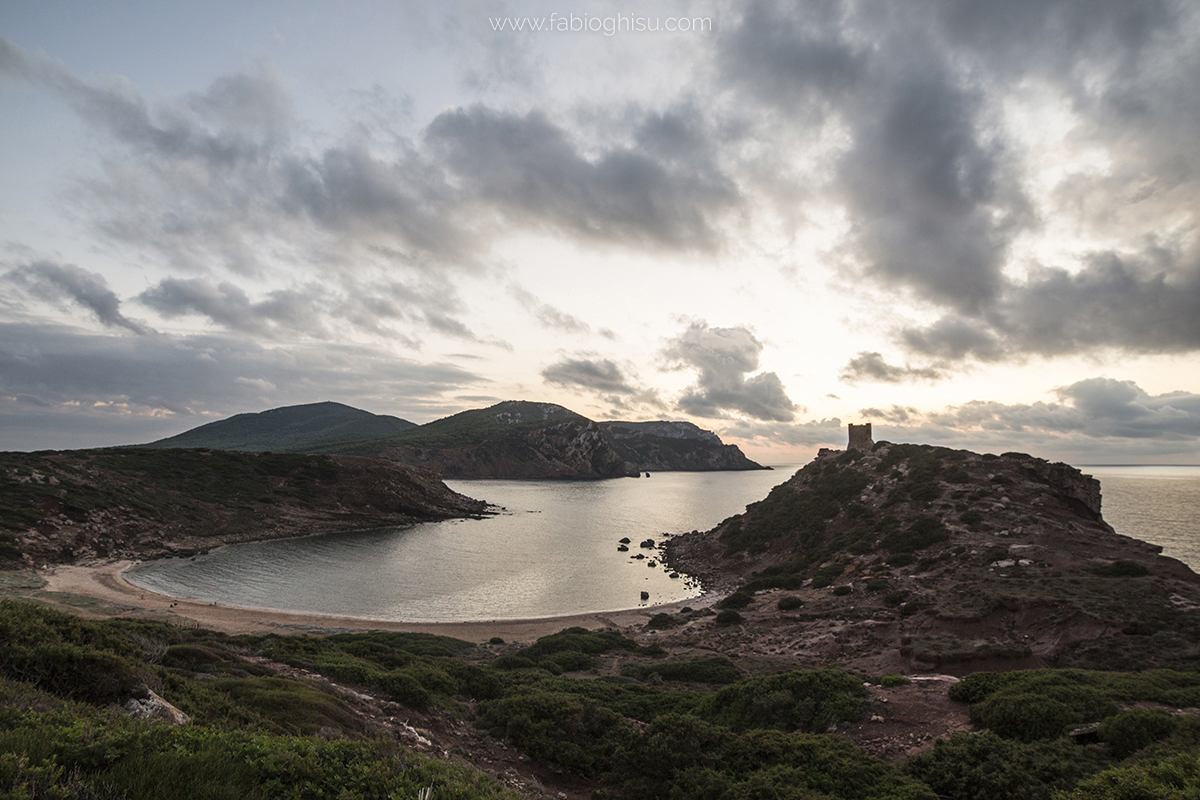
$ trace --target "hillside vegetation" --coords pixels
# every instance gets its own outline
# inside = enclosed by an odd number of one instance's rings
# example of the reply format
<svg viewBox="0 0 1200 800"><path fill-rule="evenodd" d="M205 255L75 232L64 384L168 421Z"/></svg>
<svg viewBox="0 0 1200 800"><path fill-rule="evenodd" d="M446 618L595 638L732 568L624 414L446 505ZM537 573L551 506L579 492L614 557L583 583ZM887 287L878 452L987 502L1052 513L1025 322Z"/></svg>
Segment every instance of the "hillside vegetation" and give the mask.
<svg viewBox="0 0 1200 800"><path fill-rule="evenodd" d="M197 449L114 448L100 450L29 453L0 453L0 559L18 563L27 559L38 565L96 557L138 558L193 552L229 542L298 535L323 530L377 527L483 513L486 504L452 492L432 473L384 460L337 456L271 453L259 454Z"/></svg>
<svg viewBox="0 0 1200 800"><path fill-rule="evenodd" d="M243 414L152 443L153 447L201 447L240 450L340 454L384 458L431 469L448 478L520 478L591 479L636 476L647 470L695 470L762 469L733 445L724 445L716 435L686 423L597 423L556 404L509 400L484 409L472 409L419 426L391 417L381 417L334 403L326 403L277 409L259 414Z"/></svg>
<svg viewBox="0 0 1200 800"><path fill-rule="evenodd" d="M1108 673L1078 670L975 673L950 691L988 733L954 735L907 763L887 764L838 735L838 727L886 709L865 690L864 676L833 669L739 676L717 688L695 681L684 662L611 631L565 630L522 648L403 633L344 634L323 638L230 636L136 620L88 622L27 603L0 602L0 794L16 798L235 798L426 797L460 799L552 796L558 784L578 797L840 800L936 800L1058 800L1192 796L1200 787L1200 718L1180 710L1200 706L1200 678L1193 672ZM664 667L643 681L621 675L652 664ZM521 768L494 769L496 758Z"/></svg>
<svg viewBox="0 0 1200 800"><path fill-rule="evenodd" d="M780 640L810 620L838 620L837 636L800 637L785 649L790 658L871 660L883 672L936 668L961 672L972 667L1081 666L1135 669L1166 666L1192 669L1200 656L1200 579L1182 563L1159 555L1161 548L1116 534L1101 518L1099 483L1071 467L1012 452L998 456L929 446L879 443L872 452L826 451L759 502L709 532L673 538L666 553L671 567L741 589L725 602L751 623L774 627ZM778 614L786 602L790 610L782 621Z"/></svg>

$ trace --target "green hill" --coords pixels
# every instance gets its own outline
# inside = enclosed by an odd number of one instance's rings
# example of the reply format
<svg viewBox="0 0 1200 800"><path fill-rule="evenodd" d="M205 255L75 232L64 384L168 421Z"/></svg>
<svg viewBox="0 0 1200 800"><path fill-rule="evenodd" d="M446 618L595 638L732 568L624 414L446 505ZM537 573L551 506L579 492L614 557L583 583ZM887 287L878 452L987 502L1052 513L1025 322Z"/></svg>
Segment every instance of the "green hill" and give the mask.
<svg viewBox="0 0 1200 800"><path fill-rule="evenodd" d="M309 452L335 449L328 446L333 442L343 443L398 433L418 427L415 423L393 416L377 415L336 402L322 402L274 409L257 413L245 413L195 428L178 435L153 442L148 446L178 448L205 448L240 451Z"/></svg>
<svg viewBox="0 0 1200 800"><path fill-rule="evenodd" d="M762 469L733 445L724 445L716 435L685 422L597 423L560 405L527 401L505 401L486 408L469 410L419 426L397 418L374 415L336 403L322 403L240 415L152 443L154 447L202 447L214 449L335 454L382 458L431 469L448 478L541 478L592 479L639 475L642 471Z"/></svg>

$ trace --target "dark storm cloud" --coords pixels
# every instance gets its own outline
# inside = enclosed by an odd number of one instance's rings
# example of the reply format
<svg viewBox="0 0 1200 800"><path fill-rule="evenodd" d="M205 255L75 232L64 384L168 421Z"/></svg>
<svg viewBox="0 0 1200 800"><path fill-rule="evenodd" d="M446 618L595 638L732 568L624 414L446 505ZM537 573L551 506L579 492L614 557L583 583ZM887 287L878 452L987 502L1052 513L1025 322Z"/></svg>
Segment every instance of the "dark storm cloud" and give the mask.
<svg viewBox="0 0 1200 800"><path fill-rule="evenodd" d="M590 159L585 157L566 131L536 110L520 116L477 105L440 114L427 128L426 141L473 196L504 214L506 218L539 227L546 226L587 240L679 249L712 249L719 238L713 226L715 217L738 204L737 190L728 179L683 165L671 165L636 150L615 146Z"/></svg>
<svg viewBox="0 0 1200 800"><path fill-rule="evenodd" d="M669 341L662 354L672 369L689 369L698 372L696 384L686 390L677 402L680 411L702 417L725 417L729 411L739 413L757 420L772 421L791 421L798 407L789 398L778 376L773 371L746 377L759 368L759 358L763 344L746 327L710 328L703 322L694 322L680 335Z"/></svg>
<svg viewBox="0 0 1200 800"><path fill-rule="evenodd" d="M1180 267L1168 259L1102 253L1092 256L1085 268L1073 274L1063 269L1037 269L1024 284L1011 284L982 318L948 316L925 328L912 328L903 332L903 341L915 352L946 359L976 358L985 361L1031 354L1051 356L1108 347L1147 353L1179 353L1200 350L1200 266Z"/></svg>
<svg viewBox="0 0 1200 800"><path fill-rule="evenodd" d="M999 173L1004 149L988 137L981 94L960 74L922 27L896 7L862 9L855 3L818 2L803 4L754 3L723 45L722 58L730 81L751 86L763 101L795 116L815 133L826 116L845 128L850 142L838 161L831 191L849 210L852 235L848 254L867 274L896 285L908 286L933 299L956 307L975 308L995 294L1014 221L1024 210L1021 198Z"/></svg>
<svg viewBox="0 0 1200 800"><path fill-rule="evenodd" d="M1200 117L1200 58L1194 45L1199 18L1190 4L1155 0L1143 3L1021 0L1009 3L971 3L934 0L892 4L820 1L801 3L753 2L723 31L717 60L727 84L750 92L770 121L781 116L812 137L831 129L841 142L828 178L815 175L810 195L844 203L849 234L839 252L853 276L904 290L945 309L945 317L930 326L901 331L901 340L916 352L950 361L1086 352L1098 346L1145 352L1179 352L1200 349L1200 331L1193 313L1200 287L1200 246L1194 238L1200 204ZM1041 167L1007 114L1006 104L1036 96L1070 117L1072 128L1060 146L1075 154L1092 149L1108 161L1103 169L1080 169L1062 178L1049 195L1032 198L1028 192ZM1009 271L1014 241L1050 222L1069 221L1086 237L1117 243L1110 253L1075 252L1067 264L1021 264L1021 278Z"/></svg>
<svg viewBox="0 0 1200 800"><path fill-rule="evenodd" d="M422 364L366 347L323 344L266 348L240 337L217 335L174 338L95 335L62 326L0 323L0 417L27 427L3 426L6 447L71 447L69 436L54 433L65 419L87 444L118 444L106 427L117 419L124 420L116 429L129 433L128 443L177 432L220 416L253 409L331 399L378 410L384 404L395 413L420 414L421 408L434 408L442 392L459 391L486 382L478 375L451 364Z"/></svg>
<svg viewBox="0 0 1200 800"><path fill-rule="evenodd" d="M862 351L850 360L839 376L841 380L850 383L862 381L870 381L890 383L898 383L913 380L937 380L945 376L940 370L930 367L914 367L907 365L901 367L887 363L881 354L877 352Z"/></svg>
<svg viewBox="0 0 1200 800"><path fill-rule="evenodd" d="M143 323L125 317L120 310L120 299L109 288L103 276L71 264L61 264L43 260L11 269L4 274L3 278L26 288L31 294L40 299L52 302L70 300L91 312L99 322L108 327L123 328L139 335L151 332Z"/></svg>

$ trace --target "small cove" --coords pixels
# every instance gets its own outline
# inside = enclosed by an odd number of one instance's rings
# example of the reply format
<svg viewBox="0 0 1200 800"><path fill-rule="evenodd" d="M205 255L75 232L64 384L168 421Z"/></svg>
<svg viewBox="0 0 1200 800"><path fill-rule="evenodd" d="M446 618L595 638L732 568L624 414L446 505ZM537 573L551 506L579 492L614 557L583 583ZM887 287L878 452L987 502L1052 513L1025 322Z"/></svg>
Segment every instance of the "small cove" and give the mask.
<svg viewBox="0 0 1200 800"><path fill-rule="evenodd" d="M685 576L672 579L661 565L647 566L656 554L638 547L641 540L709 528L764 496L798 469L787 464L766 472L656 473L650 478L589 482L466 480L446 481L455 490L505 508L499 515L479 520L457 520L367 531L335 533L222 547L204 556L146 562L125 573L131 584L170 596L240 607L346 616L386 621L441 622L518 619L609 611L680 601L699 594L699 587ZM1102 482L1104 518L1120 533L1164 546L1164 554L1200 569L1200 467L1081 467ZM617 552L617 541L624 536L632 540L628 553ZM629 557L639 553L648 555L641 561Z"/></svg>
<svg viewBox="0 0 1200 800"><path fill-rule="evenodd" d="M485 480L447 480L452 489L503 508L498 515L478 520L453 520L378 530L321 534L301 538L230 545L201 556L145 562L127 571L126 578L136 586L166 595L224 605L394 621L441 622L518 619L619 610L684 600L699 594L700 587L686 575L674 578L655 560L658 552L638 547L642 540L709 528L761 498L799 469L797 465L781 465L772 470L737 472L661 472L646 478L580 482ZM620 538L630 538L629 552L617 552Z"/></svg>

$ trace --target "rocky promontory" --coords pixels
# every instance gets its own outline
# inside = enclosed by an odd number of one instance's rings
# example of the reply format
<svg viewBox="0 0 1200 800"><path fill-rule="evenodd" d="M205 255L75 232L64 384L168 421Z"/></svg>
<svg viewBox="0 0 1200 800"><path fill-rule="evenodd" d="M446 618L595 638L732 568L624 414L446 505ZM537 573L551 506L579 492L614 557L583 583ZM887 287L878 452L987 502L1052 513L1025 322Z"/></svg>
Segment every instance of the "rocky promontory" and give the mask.
<svg viewBox="0 0 1200 800"><path fill-rule="evenodd" d="M200 552L225 543L296 536L319 531L371 528L483 514L487 504L452 491L430 471L386 460L337 455L261 454L199 449L116 448L97 450L0 454L0 556L11 565L61 563L97 558L144 558Z"/></svg>
<svg viewBox="0 0 1200 800"><path fill-rule="evenodd" d="M1161 547L1119 535L1102 519L1100 482L1074 468L1020 453L982 454L939 447L881 442L864 450L826 451L763 499L709 531L672 538L665 553L671 567L738 590L722 603L745 619L709 641L719 649L792 664L841 664L879 673L936 669L960 674L979 669L1069 666L1114 669L1139 669L1160 666L1193 668L1200 653L1200 578L1183 563L1161 555Z"/></svg>

